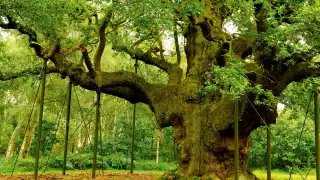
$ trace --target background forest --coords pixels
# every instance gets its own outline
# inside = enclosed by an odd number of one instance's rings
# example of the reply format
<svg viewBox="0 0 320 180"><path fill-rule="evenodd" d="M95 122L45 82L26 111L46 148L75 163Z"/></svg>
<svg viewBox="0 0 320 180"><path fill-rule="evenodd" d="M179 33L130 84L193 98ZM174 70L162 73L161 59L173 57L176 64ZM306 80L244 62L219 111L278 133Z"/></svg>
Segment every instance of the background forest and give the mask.
<svg viewBox="0 0 320 180"><path fill-rule="evenodd" d="M0 173L10 173L17 159L16 171L33 171L35 151L35 143L37 132L36 123L38 119L38 103L40 75L30 75L7 81L1 77L5 74L0 74L2 81L0 81L0 131ZM300 83L292 83L279 100L278 110L279 114L277 124L272 126L272 167L276 169L289 170L293 164L300 168L315 168L315 158L313 114L313 103L311 97L313 87L312 83L317 84L318 79L308 79ZM133 105L126 101L115 97L103 94L101 112L101 134L98 153L98 169L130 169L130 162L132 120ZM177 168L179 152L173 139L173 131L172 127L160 130L155 122L154 116L148 107L143 104L137 104L135 150L135 169L146 170L156 170L163 171ZM63 161L63 149L65 126L67 88L68 80L62 80L59 75L49 74L46 88L44 122L40 165L42 170L55 169L61 169ZM92 146L93 124L95 116L95 93L75 86L73 90L71 110L71 125L69 151L67 168L77 170L89 169L92 165ZM1 39L0 58L6 61L0 61L0 67L4 67L1 72L13 73L19 72L25 68L23 62L28 62L31 57L24 37L20 36L20 39L13 39L11 33L3 33L6 38ZM252 146L250 150L249 165L250 169L266 169L266 127L261 127L252 134ZM109 63L105 65L107 70L124 69L128 71L134 71L134 61L120 53L104 54ZM139 63L138 73L151 81L165 81L168 77L162 72ZM32 61L27 64L31 66L36 65L37 61ZM306 119L305 128L300 132ZM301 141L298 149L297 147L301 135ZM119 67L119 56L122 60Z"/></svg>

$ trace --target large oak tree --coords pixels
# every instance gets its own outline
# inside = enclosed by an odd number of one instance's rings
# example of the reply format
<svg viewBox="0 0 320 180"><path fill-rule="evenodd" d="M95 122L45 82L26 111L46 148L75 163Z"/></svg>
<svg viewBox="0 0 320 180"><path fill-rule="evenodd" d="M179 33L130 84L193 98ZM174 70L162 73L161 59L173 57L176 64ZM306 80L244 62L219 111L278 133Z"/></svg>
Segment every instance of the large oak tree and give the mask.
<svg viewBox="0 0 320 180"><path fill-rule="evenodd" d="M240 121L240 171L247 179L254 178L248 170L247 163L251 132L260 126L275 122L277 117L276 101L289 83L320 74L317 64L320 36L320 20L316 13L320 10L320 2L309 0L249 0L245 1L229 0L116 0L112 1L92 0L65 1L61 0L46 1L3 0L0 3L0 28L7 30L16 30L21 34L28 36L30 46L38 57L45 61L50 61L48 73L60 73L62 78L69 77L75 84L87 89L117 96L133 103L141 102L148 105L154 114L160 127L174 126L174 139L180 148L180 161L179 174L186 176L199 176L220 179L232 178L234 171L234 140L233 127L235 102L239 101ZM131 58L160 69L168 75L167 84L153 83L130 71L111 72L103 67L104 62L103 53L114 53L110 51L127 53ZM27 74L38 74L42 67L36 67L18 72L0 74L0 80L12 79ZM175 45L172 51L164 48L163 40L167 38L172 35L172 41ZM169 51L176 55L176 60L166 53ZM76 56L81 51L81 60ZM187 64L187 68L182 68L183 63ZM180 37L185 37L182 42Z"/></svg>

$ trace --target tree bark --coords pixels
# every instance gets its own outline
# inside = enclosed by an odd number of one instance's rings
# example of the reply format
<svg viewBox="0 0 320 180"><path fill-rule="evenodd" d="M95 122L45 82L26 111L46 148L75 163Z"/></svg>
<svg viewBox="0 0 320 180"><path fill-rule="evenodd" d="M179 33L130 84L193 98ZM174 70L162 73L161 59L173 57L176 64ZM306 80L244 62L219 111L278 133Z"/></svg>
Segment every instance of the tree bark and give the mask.
<svg viewBox="0 0 320 180"><path fill-rule="evenodd" d="M83 133L81 128L78 129L77 137L78 135L77 144L77 153L78 151L79 150L84 146L83 141L84 141L83 138ZM75 125L77 128L78 124L77 121L75 121Z"/></svg>
<svg viewBox="0 0 320 180"><path fill-rule="evenodd" d="M32 142L33 136L34 138L35 126L35 122L36 122L34 118L31 118L29 124L27 121L26 125L26 129L22 145L21 146L19 153L19 157L23 159L25 158L26 154L30 151L30 147ZM29 116L27 118L29 119L31 115L27 115Z"/></svg>
<svg viewBox="0 0 320 180"><path fill-rule="evenodd" d="M221 179L232 178L234 174L234 135L232 130L225 131L228 129L232 129L233 122L233 101L226 99L215 101L213 109L204 102L194 105L188 105L184 107L188 113L183 116L174 117L174 137L180 152L180 165L179 169L182 176L197 176L215 179ZM249 134L243 133L240 132L239 141L239 177L244 177L247 179L255 179L248 169L248 154L251 141Z"/></svg>
<svg viewBox="0 0 320 180"><path fill-rule="evenodd" d="M20 128L20 127L19 123L14 129L11 136L9 141L8 146L6 153L6 160L7 160L13 155L14 151L15 140L18 132Z"/></svg>
<svg viewBox="0 0 320 180"><path fill-rule="evenodd" d="M23 142L20 148L19 155L20 158L24 159L27 154L29 153L32 141L34 137L35 129L37 118L39 115L39 108L37 108L37 104L39 104L39 102L40 98L37 98L35 106L33 112L33 114L29 113L26 118L26 126ZM32 104L31 106L33 106Z"/></svg>

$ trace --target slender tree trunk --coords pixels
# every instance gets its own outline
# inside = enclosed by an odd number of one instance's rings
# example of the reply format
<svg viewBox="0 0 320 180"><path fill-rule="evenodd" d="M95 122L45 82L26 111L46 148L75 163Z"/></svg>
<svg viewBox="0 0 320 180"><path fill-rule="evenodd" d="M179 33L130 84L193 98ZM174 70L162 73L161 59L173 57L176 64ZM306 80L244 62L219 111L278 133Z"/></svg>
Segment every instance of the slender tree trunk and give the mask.
<svg viewBox="0 0 320 180"><path fill-rule="evenodd" d="M6 153L6 157L7 161L13 154L14 152L14 145L16 137L20 128L20 127L19 123L14 129L14 130L10 138L8 146Z"/></svg>
<svg viewBox="0 0 320 180"><path fill-rule="evenodd" d="M19 153L19 157L23 159L24 159L27 153L29 152L32 140L34 135L35 129L35 119L33 118L31 118L29 124L27 121L26 125L26 129L22 145L21 146ZM30 113L27 118L29 121L30 115Z"/></svg>
<svg viewBox="0 0 320 180"><path fill-rule="evenodd" d="M19 156L20 158L24 159L27 154L30 150L31 145L33 137L34 137L35 127L35 121L33 120L31 120L27 126L26 129L26 131L23 142L20 149Z"/></svg>
<svg viewBox="0 0 320 180"><path fill-rule="evenodd" d="M112 126L112 132L110 133L112 138L116 137L115 136L116 128L115 123L117 119L117 112L115 109L114 114L112 125L111 128Z"/></svg>
<svg viewBox="0 0 320 180"><path fill-rule="evenodd" d="M117 117L117 109L116 111L117 105L115 105L114 110L112 114L112 118L108 119L109 123L107 123L107 129L108 130L107 133L108 131L107 135L106 133L107 139L112 138L114 138L115 134L115 130L116 130L115 124Z"/></svg>
<svg viewBox="0 0 320 180"><path fill-rule="evenodd" d="M83 140L82 135L83 137L81 128L79 128L78 133L77 149L78 150L82 148L83 146ZM77 128L77 122L75 122L76 126Z"/></svg>
<svg viewBox="0 0 320 180"><path fill-rule="evenodd" d="M29 153L32 141L34 136L36 123L36 120L39 115L39 108L35 107L34 110L34 114L28 114L28 116L26 118L26 126L25 133L22 145L21 145L19 153L19 157L23 159L26 157L27 153ZM39 100L38 98L37 102Z"/></svg>
<svg viewBox="0 0 320 180"><path fill-rule="evenodd" d="M92 127L91 123L90 122L88 126L88 132L89 130L88 134L89 132L88 137L88 144L92 144L92 132L91 134L92 130L91 126Z"/></svg>

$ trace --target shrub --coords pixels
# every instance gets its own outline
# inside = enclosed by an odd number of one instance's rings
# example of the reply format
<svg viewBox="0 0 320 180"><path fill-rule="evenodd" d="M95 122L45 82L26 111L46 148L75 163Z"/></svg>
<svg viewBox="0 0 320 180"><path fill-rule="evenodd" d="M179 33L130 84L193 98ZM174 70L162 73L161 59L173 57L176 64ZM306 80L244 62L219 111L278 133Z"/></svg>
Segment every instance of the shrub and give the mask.
<svg viewBox="0 0 320 180"><path fill-rule="evenodd" d="M13 165L16 157L14 156L10 158L8 159L10 160L6 160L3 156L0 160L0 173L7 173L12 171Z"/></svg>
<svg viewBox="0 0 320 180"><path fill-rule="evenodd" d="M51 158L48 163L48 166L51 168L58 169L62 169L63 167L63 157L61 156L56 156L58 157ZM67 160L66 166L68 170L72 169L74 168L72 163L71 162Z"/></svg>
<svg viewBox="0 0 320 180"><path fill-rule="evenodd" d="M113 154L106 157L106 163L107 163L109 167L116 169L126 169L129 163L129 159L126 159L124 155L122 154Z"/></svg>
<svg viewBox="0 0 320 180"><path fill-rule="evenodd" d="M84 169L91 168L92 166L92 158L93 160L92 154L80 154L76 153L78 154L73 154L69 156L69 159L72 164L74 168L79 169Z"/></svg>
<svg viewBox="0 0 320 180"><path fill-rule="evenodd" d="M34 170L35 160L32 158L27 158L23 159L20 159L17 161L16 168L20 170L21 171L30 171Z"/></svg>

